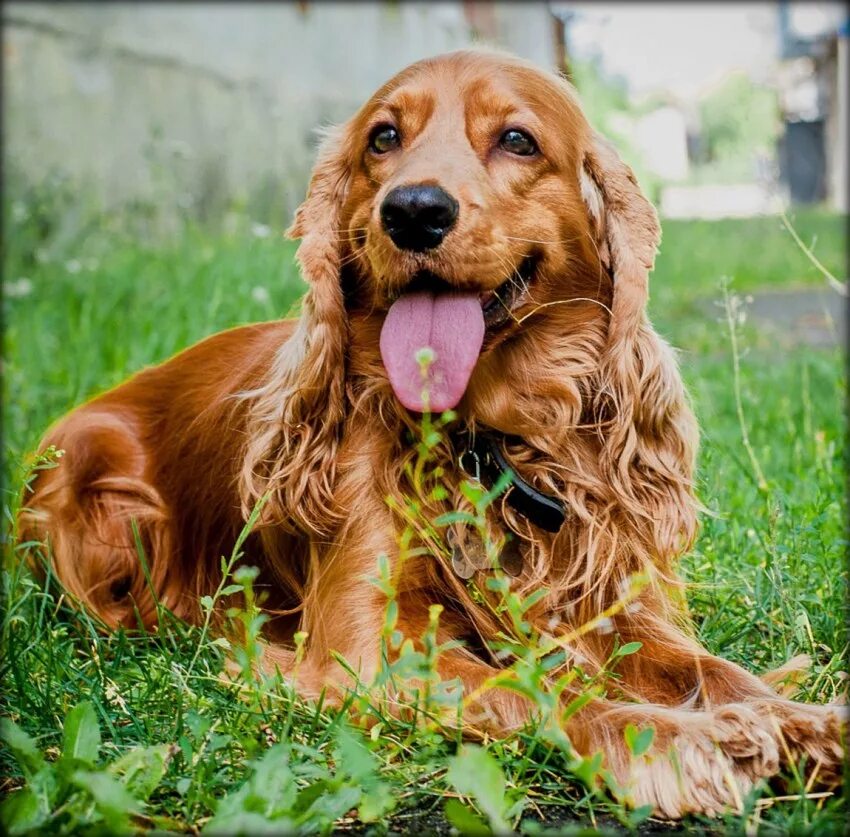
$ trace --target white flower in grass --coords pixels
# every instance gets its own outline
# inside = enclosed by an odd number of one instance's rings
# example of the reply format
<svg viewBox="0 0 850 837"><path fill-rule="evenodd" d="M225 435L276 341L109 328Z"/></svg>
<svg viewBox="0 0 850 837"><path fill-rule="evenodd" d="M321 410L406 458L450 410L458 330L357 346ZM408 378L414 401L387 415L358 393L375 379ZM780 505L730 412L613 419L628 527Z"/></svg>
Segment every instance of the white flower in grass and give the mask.
<svg viewBox="0 0 850 837"><path fill-rule="evenodd" d="M571 646L565 649L572 662L577 665L583 665L589 662L588 658L575 648Z"/></svg>
<svg viewBox="0 0 850 837"><path fill-rule="evenodd" d="M22 277L12 282L4 283L4 291L7 296L11 298L20 298L28 296L33 291L33 282L27 277Z"/></svg>
<svg viewBox="0 0 850 837"><path fill-rule="evenodd" d="M263 239L269 237L271 233L271 229L268 225L254 222L251 227L251 231L254 237Z"/></svg>
<svg viewBox="0 0 850 837"><path fill-rule="evenodd" d="M65 263L65 267L68 272L72 274L78 274L82 268L82 265L80 261L76 259L72 259Z"/></svg>
<svg viewBox="0 0 850 837"><path fill-rule="evenodd" d="M628 599L631 596L634 582L633 576L626 576L618 581L617 587L618 591L618 600Z"/></svg>
<svg viewBox="0 0 850 837"><path fill-rule="evenodd" d="M251 292L251 296L254 301L261 304L269 303L270 299L270 295L267 289L262 286L255 286Z"/></svg>
<svg viewBox="0 0 850 837"><path fill-rule="evenodd" d="M601 617L596 621L595 630L603 634L613 633L614 628L612 620L608 617Z"/></svg>

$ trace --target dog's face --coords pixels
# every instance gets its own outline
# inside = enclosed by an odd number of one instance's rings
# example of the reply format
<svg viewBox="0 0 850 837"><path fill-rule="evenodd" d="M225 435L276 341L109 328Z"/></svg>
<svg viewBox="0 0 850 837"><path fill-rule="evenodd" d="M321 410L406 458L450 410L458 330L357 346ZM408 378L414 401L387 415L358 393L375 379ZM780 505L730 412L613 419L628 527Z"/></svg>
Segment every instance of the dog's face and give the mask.
<svg viewBox="0 0 850 837"><path fill-rule="evenodd" d="M357 153L342 221L360 274L369 278L374 302L385 307L416 281L440 280L452 289L477 291L485 302L485 316L489 329L510 319L509 313L527 304L535 276L563 274L569 254L576 251L576 240L587 236L589 225L583 210L578 179L580 134L586 124L561 86L537 71L483 54L472 61L444 60L415 65L377 92L358 115L350 134Z"/></svg>
<svg viewBox="0 0 850 837"><path fill-rule="evenodd" d="M398 401L415 411L456 407L468 390L478 362L517 335L555 317L557 304L573 298L597 301L605 311L612 296L602 192L588 168L588 155L595 139L571 91L561 80L521 61L487 53L461 52L414 64L389 81L332 138L315 172L309 197L292 228L297 235L321 228L337 249L338 280L345 288L347 309L384 317L379 349Z"/></svg>

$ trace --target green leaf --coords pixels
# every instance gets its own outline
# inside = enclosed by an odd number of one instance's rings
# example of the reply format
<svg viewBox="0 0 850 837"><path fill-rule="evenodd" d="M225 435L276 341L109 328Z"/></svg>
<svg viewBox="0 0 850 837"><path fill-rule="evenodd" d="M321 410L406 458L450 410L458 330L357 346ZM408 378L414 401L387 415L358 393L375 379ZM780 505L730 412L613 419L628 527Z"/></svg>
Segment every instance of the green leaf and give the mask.
<svg viewBox="0 0 850 837"><path fill-rule="evenodd" d="M360 782L374 777L376 772L376 762L372 754L347 726L341 725L338 729L336 737L337 747L337 762L340 772Z"/></svg>
<svg viewBox="0 0 850 837"><path fill-rule="evenodd" d="M14 722L7 718L0 718L0 738L6 745L13 755L25 777L29 780L45 765L43 755L32 738L20 727Z"/></svg>
<svg viewBox="0 0 850 837"><path fill-rule="evenodd" d="M595 696L592 691L586 690L580 694L570 702L561 714L561 721L564 723L581 709L593 700Z"/></svg>
<svg viewBox="0 0 850 837"><path fill-rule="evenodd" d="M597 786L600 778L602 767L602 752L596 752L593 756L580 758L578 762L570 766L571 772L589 788L593 789Z"/></svg>
<svg viewBox="0 0 850 837"><path fill-rule="evenodd" d="M448 492L446 488L441 485L436 485L432 490L431 494L431 498L436 501L445 500L448 496Z"/></svg>
<svg viewBox="0 0 850 837"><path fill-rule="evenodd" d="M489 826L476 814L458 800L453 798L446 801L444 808L445 815L449 822L463 835L469 835L469 837L486 837L493 833Z"/></svg>
<svg viewBox="0 0 850 837"><path fill-rule="evenodd" d="M616 650L613 655L616 658L618 658L636 653L642 647L643 643L639 641L635 641L627 643Z"/></svg>
<svg viewBox="0 0 850 837"><path fill-rule="evenodd" d="M297 795L293 808L297 812L303 812L308 810L319 796L320 797L328 788L328 780L323 778L300 790Z"/></svg>
<svg viewBox="0 0 850 837"><path fill-rule="evenodd" d="M433 524L438 527L443 527L454 523L461 522L469 524L474 526L477 522L477 517L467 512L459 511L452 511L440 515L433 519Z"/></svg>
<svg viewBox="0 0 850 837"><path fill-rule="evenodd" d="M653 805L647 804L636 808L628 813L628 820L631 826L635 828L652 815L653 811Z"/></svg>
<svg viewBox="0 0 850 837"><path fill-rule="evenodd" d="M648 751L654 739L655 730L651 725L639 731L635 725L630 723L625 726L624 737L627 745L633 756L639 757Z"/></svg>
<svg viewBox="0 0 850 837"><path fill-rule="evenodd" d="M549 594L549 590L546 588L540 588L523 599L519 608L519 612L524 614L532 607Z"/></svg>
<svg viewBox="0 0 850 837"><path fill-rule="evenodd" d="M209 754L225 748L230 744L233 739L231 735L227 733L216 733L211 734L208 740L206 749Z"/></svg>
<svg viewBox="0 0 850 837"><path fill-rule="evenodd" d="M284 744L275 744L254 765L253 773L243 785L220 800L216 808L216 814L204 830L205 832L226 834L233 833L254 833L251 828L261 821L278 823L278 831L285 832L291 827L285 823L291 823L291 819L285 819L292 811L295 805L297 790L294 777L289 765L289 747ZM246 814L260 815L264 820L256 821L252 816L250 826L245 819Z"/></svg>
<svg viewBox="0 0 850 837"><path fill-rule="evenodd" d="M146 801L159 784L166 771L169 758L169 745L161 745L145 748L134 748L112 763L108 769L110 774L118 777L129 792L135 799Z"/></svg>
<svg viewBox="0 0 850 837"><path fill-rule="evenodd" d="M256 566L243 565L234 570L232 577L238 584L241 591L244 585L249 584L255 580L259 574L259 570Z"/></svg>
<svg viewBox="0 0 850 837"><path fill-rule="evenodd" d="M227 837L251 837L255 835L270 835L293 834L298 833L297 823L289 818L280 818L270 819L259 813L251 811L237 811L232 814L217 816L203 828L203 834L220 835Z"/></svg>
<svg viewBox="0 0 850 837"><path fill-rule="evenodd" d="M390 811L395 805L395 799L389 786L379 779L377 760L359 736L347 726L339 726L336 737L337 743L337 761L340 773L350 778L363 789L358 812L362 822L374 822Z"/></svg>
<svg viewBox="0 0 850 837"><path fill-rule="evenodd" d="M497 833L510 832L511 828L503 816L508 806L505 796L506 782L500 766L496 760L487 750L475 745L461 747L460 753L450 759L447 779L459 793L472 797L487 817L491 828Z"/></svg>
<svg viewBox="0 0 850 837"><path fill-rule="evenodd" d="M42 825L46 822L49 816L49 812L35 793L29 788L25 787L13 793L0 803L0 823L3 827L4 832L12 835L28 833Z"/></svg>
<svg viewBox="0 0 850 837"><path fill-rule="evenodd" d="M72 780L75 785L86 792L94 799L96 807L104 817L107 824L114 830L126 830L130 815L138 813L140 806L120 782L104 771L90 771L80 770L73 773Z"/></svg>
<svg viewBox="0 0 850 837"><path fill-rule="evenodd" d="M374 786L362 794L358 811L361 822L368 823L380 821L391 811L395 808L396 800L390 785L384 782L376 782Z"/></svg>
<svg viewBox="0 0 850 837"><path fill-rule="evenodd" d="M501 474L494 485L485 495L482 500L486 507L490 505L508 486L512 484L514 477L513 471L510 468Z"/></svg>
<svg viewBox="0 0 850 837"><path fill-rule="evenodd" d="M321 826L331 824L352 809L357 807L361 798L361 788L344 785L318 796L300 820L301 823L308 823Z"/></svg>
<svg viewBox="0 0 850 837"><path fill-rule="evenodd" d="M66 759L75 759L90 765L96 762L101 741L100 731L96 715L92 704L87 701L83 701L73 708L65 718L62 757Z"/></svg>
<svg viewBox="0 0 850 837"><path fill-rule="evenodd" d="M562 665L566 659L566 652L564 649L560 649L552 653L548 654L539 661L544 671L549 671L558 666Z"/></svg>

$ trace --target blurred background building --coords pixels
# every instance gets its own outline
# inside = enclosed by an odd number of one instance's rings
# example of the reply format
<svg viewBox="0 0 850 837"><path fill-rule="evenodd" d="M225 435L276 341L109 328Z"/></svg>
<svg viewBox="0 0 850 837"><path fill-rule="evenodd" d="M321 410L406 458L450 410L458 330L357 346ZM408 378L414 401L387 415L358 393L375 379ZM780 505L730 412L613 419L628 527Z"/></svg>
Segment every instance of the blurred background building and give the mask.
<svg viewBox="0 0 850 837"><path fill-rule="evenodd" d="M283 222L302 197L315 150L315 127L346 118L382 82L411 61L480 41L501 45L544 66L562 70L578 87L591 120L617 143L667 217L713 217L767 213L789 202L820 203L847 211L847 9L839 3L631 4L546 2L498 3L472 2L384 2L201 3L4 3L4 168L8 182L27 185L56 177L103 206L171 205L200 220L215 219L236 206L267 222Z"/></svg>
<svg viewBox="0 0 850 837"><path fill-rule="evenodd" d="M594 93L583 97L599 124L624 146L642 180L668 217L728 217L768 213L791 202L801 204L821 203L841 211L847 210L847 172L848 10L845 4L808 2L740 3L668 4L552 3L552 11L565 23L565 54L578 87Z"/></svg>

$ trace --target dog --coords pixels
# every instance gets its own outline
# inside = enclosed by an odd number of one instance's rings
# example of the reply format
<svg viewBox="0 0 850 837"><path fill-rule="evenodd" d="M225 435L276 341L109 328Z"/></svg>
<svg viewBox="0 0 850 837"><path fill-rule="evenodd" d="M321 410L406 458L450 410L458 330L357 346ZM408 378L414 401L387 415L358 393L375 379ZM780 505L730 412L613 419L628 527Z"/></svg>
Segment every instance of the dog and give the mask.
<svg viewBox="0 0 850 837"><path fill-rule="evenodd" d="M494 571L480 527L419 528L403 562L398 544L410 498L418 496L423 520L469 506L469 482L504 492L482 512L487 538L500 545L500 568L518 597L541 591L523 618L568 651L564 664L599 672L617 646L641 644L617 662L616 696L596 695L562 724L578 753L603 752L605 764L633 801L667 817L735 809L748 789L802 757L826 786L840 781L842 750L839 710L785 700L762 679L700 647L688 625L674 563L696 537L698 505L692 481L698 431L672 351L648 323L644 307L660 230L655 211L612 146L591 128L568 81L515 57L486 50L467 50L414 63L380 88L351 119L325 134L305 198L287 234L302 241L296 255L309 286L298 319L248 325L216 334L76 409L51 428L41 444L65 451L57 467L39 471L20 513L20 541L44 542L55 575L69 593L111 627L156 626L158 605L189 621L201 621L199 601L221 582L221 565L254 508L257 522L244 544L244 562L257 566L268 612L266 657L307 698L352 687L352 670L366 683L378 672L387 597L373 582L377 556L387 556L396 587L397 629L415 640L429 628L429 605L443 605L435 639L448 645L435 662L441 678L460 684L468 698L467 728L503 736L523 726L534 709L526 695L487 683L508 664L489 648L504 624L485 579ZM421 418L447 412L444 435L429 450L444 491L417 495L415 460ZM649 757L633 758L623 738L629 725L655 728ZM297 673L293 638L299 630L307 636ZM560 698L566 703L582 694L576 680ZM643 579L639 591L622 604L635 578Z"/></svg>

